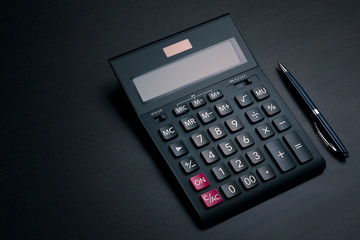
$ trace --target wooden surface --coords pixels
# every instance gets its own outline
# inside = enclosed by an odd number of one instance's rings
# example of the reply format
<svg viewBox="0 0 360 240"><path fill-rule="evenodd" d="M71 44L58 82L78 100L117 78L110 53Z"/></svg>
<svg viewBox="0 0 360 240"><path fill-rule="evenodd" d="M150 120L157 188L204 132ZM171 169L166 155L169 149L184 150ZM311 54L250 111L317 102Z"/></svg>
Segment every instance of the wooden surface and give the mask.
<svg viewBox="0 0 360 240"><path fill-rule="evenodd" d="M241 239L360 239L360 234L360 123L360 67L360 4L358 0L332 1L237 1L233 0L131 1L115 0L65 1L19 1L2 4L0 11L1 86L0 91L1 126L0 159L1 239ZM225 13L231 13L261 67L295 115L327 162L327 167L321 175L226 221L209 229L202 229L195 223L155 152L149 148L145 134L125 98L107 61L110 58L218 16ZM283 83L276 69L277 60L285 64L297 77L349 150L351 156L345 161L339 161L328 152L314 132L311 124Z"/></svg>

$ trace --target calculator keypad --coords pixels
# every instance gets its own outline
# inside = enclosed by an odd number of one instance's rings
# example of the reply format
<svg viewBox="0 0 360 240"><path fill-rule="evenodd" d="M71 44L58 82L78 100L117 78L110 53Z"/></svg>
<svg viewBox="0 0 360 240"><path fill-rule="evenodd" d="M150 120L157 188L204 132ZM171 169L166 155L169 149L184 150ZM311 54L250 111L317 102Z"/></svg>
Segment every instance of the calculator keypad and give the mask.
<svg viewBox="0 0 360 240"><path fill-rule="evenodd" d="M263 84L236 93L232 96L226 96L221 90L212 90L201 96L197 96L187 102L179 104L172 108L174 114L178 119L179 125L169 124L162 126L158 130L164 142L170 142L169 148L176 161L179 161L179 166L195 192L199 192L199 198L206 208L211 208L225 201L231 201L242 196L254 188L272 181L282 174L286 174L297 167L296 160L302 165L313 158L310 152L295 131L291 131L292 126L290 122L282 113L281 107L271 96L269 91ZM189 154L188 146L197 150L198 154ZM179 137L179 130L184 130L183 137ZM185 142L187 137L190 142Z"/></svg>

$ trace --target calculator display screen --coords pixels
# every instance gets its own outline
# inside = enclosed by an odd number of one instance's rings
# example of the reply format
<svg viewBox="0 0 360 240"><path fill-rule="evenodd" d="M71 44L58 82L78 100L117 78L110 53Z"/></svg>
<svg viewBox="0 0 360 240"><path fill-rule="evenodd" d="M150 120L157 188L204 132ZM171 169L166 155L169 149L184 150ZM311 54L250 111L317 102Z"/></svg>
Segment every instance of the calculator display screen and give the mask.
<svg viewBox="0 0 360 240"><path fill-rule="evenodd" d="M186 56L180 59L133 78L133 81L140 96L143 102L145 102L159 96L170 93L210 77L221 73L243 64L247 63L247 59L234 38L229 39L206 48Z"/></svg>

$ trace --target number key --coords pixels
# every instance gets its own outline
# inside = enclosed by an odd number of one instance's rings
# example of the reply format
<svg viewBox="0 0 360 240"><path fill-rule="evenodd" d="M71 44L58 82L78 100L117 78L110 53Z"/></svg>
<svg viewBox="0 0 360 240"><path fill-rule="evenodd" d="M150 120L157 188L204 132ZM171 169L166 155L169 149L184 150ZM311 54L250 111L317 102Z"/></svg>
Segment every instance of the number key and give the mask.
<svg viewBox="0 0 360 240"><path fill-rule="evenodd" d="M222 163L222 164L212 168L212 171L216 178L220 181L230 176L230 173L228 169L225 165L225 164Z"/></svg>
<svg viewBox="0 0 360 240"><path fill-rule="evenodd" d="M240 130L245 127L244 126L243 124L238 117L235 117L228 119L225 123L227 127L228 127L231 132L235 132Z"/></svg>
<svg viewBox="0 0 360 240"><path fill-rule="evenodd" d="M245 133L237 136L236 139L240 146L244 149L254 144L254 140L253 139L248 132Z"/></svg>
<svg viewBox="0 0 360 240"><path fill-rule="evenodd" d="M237 150L235 146L231 140L230 140L223 142L219 144L219 147L222 152L225 156L228 156L233 154L237 152Z"/></svg>
<svg viewBox="0 0 360 240"><path fill-rule="evenodd" d="M232 181L228 183L221 186L221 189L227 198L229 199L238 195L241 193L240 187L238 185L235 181Z"/></svg>
<svg viewBox="0 0 360 240"><path fill-rule="evenodd" d="M215 141L216 140L222 138L228 135L226 133L225 131L221 125L217 124L213 126L208 129L208 130Z"/></svg>
<svg viewBox="0 0 360 240"><path fill-rule="evenodd" d="M265 158L263 154L260 150L260 149L257 148L253 150L246 153L247 158L250 160L252 164L257 164L265 160Z"/></svg>
<svg viewBox="0 0 360 240"><path fill-rule="evenodd" d="M229 162L233 169L236 173L240 172L248 168L248 166L246 162L245 162L241 156L238 158L236 158L229 160Z"/></svg>
<svg viewBox="0 0 360 240"><path fill-rule="evenodd" d="M206 145L210 142L206 135L205 136L204 132L198 132L200 133L196 133L192 135L191 134L191 138L194 144L197 148L199 148Z"/></svg>
<svg viewBox="0 0 360 240"><path fill-rule="evenodd" d="M243 184L246 189L250 189L257 186L259 184L258 181L253 173L249 172L251 173L241 176L240 179L241 183Z"/></svg>
<svg viewBox="0 0 360 240"><path fill-rule="evenodd" d="M217 161L220 160L220 156L219 155L214 148L211 148L201 152L201 155L205 161L209 164Z"/></svg>

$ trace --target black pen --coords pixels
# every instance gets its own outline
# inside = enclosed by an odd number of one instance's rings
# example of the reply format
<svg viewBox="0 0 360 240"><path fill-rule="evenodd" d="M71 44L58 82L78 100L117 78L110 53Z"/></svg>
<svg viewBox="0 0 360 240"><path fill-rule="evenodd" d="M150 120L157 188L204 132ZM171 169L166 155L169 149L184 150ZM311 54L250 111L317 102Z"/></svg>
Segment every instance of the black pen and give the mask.
<svg viewBox="0 0 360 240"><path fill-rule="evenodd" d="M318 134L327 147L332 150L335 154L345 158L349 157L349 154L344 145L323 116L317 108L310 98L297 81L292 75L282 64L278 63L279 66L282 71L290 81L295 90L295 94L297 94L299 99L301 102L309 112L311 117L312 117L315 128Z"/></svg>

